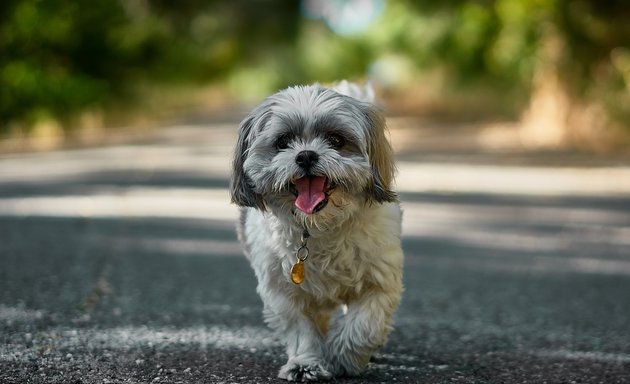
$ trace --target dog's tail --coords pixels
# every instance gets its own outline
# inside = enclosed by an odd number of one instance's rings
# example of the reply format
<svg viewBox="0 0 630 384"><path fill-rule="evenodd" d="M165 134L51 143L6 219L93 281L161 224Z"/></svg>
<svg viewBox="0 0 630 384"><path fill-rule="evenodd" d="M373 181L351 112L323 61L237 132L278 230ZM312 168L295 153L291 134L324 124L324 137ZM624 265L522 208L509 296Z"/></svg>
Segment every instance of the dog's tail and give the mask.
<svg viewBox="0 0 630 384"><path fill-rule="evenodd" d="M352 97L364 102L374 103L375 99L375 95L373 87L369 81L362 85L355 83L348 82L347 80L343 80L332 87L333 90L341 94Z"/></svg>

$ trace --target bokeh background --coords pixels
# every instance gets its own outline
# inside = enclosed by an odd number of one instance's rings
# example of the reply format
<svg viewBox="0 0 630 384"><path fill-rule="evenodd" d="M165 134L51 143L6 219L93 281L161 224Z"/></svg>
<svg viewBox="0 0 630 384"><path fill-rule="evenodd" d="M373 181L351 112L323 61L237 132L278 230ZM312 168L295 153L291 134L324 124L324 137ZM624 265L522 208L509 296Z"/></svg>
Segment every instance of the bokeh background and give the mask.
<svg viewBox="0 0 630 384"><path fill-rule="evenodd" d="M162 117L195 109L213 110L238 103L252 103L280 88L296 83L329 82L341 79L370 80L379 91L389 113L427 114L465 119L482 118L516 122L524 142L537 146L576 145L600 149L626 147L630 114L630 4L623 0L482 0L478 1L342 0L223 1L201 0L130 0L126 1L6 0L0 4L0 134L12 136L75 132L80 129L101 129L124 124L139 116Z"/></svg>

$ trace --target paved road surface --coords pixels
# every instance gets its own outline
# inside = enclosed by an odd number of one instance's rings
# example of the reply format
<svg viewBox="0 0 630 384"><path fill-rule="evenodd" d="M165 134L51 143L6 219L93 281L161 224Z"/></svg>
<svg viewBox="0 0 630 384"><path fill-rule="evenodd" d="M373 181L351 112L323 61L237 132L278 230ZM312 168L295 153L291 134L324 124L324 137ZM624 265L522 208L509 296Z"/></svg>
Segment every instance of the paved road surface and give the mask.
<svg viewBox="0 0 630 384"><path fill-rule="evenodd" d="M277 340L261 321L261 303L255 292L255 276L241 253L234 232L235 208L227 203L228 158L234 141L234 123L192 123L160 130L144 139L104 147L0 156L0 383L250 383L279 382L274 376L285 358ZM337 382L578 383L630 383L630 167L575 155L488 152L475 144L459 146L429 129L401 130L391 132L401 160L399 182L404 209L405 293L391 338L362 377ZM452 136L465 139L466 130Z"/></svg>

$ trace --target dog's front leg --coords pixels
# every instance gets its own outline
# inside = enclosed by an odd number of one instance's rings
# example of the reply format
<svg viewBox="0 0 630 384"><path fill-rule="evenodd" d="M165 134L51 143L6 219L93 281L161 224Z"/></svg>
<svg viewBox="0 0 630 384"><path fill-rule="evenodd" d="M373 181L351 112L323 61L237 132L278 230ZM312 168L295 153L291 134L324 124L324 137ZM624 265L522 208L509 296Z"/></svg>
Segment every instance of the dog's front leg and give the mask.
<svg viewBox="0 0 630 384"><path fill-rule="evenodd" d="M334 319L327 337L329 359L332 363L334 374L339 375L357 375L365 369L374 351L384 344L391 329L392 316L400 300L401 291L397 290L386 292L376 289L362 295L358 300L348 304L347 313Z"/></svg>
<svg viewBox="0 0 630 384"><path fill-rule="evenodd" d="M287 363L280 369L278 377L291 381L329 380L333 377L325 358L325 343L323 337L314 320L308 317L303 310L303 306L287 298L282 298L275 296L272 303L266 303L264 313L266 321L272 328L276 329L285 342L288 359Z"/></svg>

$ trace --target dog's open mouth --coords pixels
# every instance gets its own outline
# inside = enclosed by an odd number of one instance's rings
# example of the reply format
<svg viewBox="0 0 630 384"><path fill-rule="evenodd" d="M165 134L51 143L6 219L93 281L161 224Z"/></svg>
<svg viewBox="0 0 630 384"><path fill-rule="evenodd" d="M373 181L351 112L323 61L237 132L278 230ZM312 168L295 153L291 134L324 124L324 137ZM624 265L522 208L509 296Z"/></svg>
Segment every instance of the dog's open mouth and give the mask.
<svg viewBox="0 0 630 384"><path fill-rule="evenodd" d="M327 205L330 193L334 187L325 176L306 176L301 178L294 180L291 188L296 197L295 206L303 212L307 214L312 214L321 210Z"/></svg>

